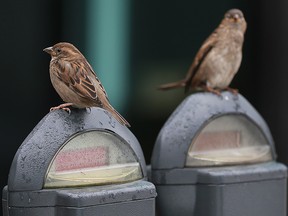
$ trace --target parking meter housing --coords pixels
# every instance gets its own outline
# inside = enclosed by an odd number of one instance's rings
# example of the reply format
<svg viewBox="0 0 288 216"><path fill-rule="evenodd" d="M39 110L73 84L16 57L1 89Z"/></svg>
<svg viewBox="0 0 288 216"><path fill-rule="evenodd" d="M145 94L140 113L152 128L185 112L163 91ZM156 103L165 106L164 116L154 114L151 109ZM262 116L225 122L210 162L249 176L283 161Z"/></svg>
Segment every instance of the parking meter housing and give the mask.
<svg viewBox="0 0 288 216"><path fill-rule="evenodd" d="M235 95L228 92L224 92L219 96L209 93L196 93L189 96L181 103L169 118L162 128L157 138L153 151L151 162L151 181L155 184L158 196L157 195L156 205L160 216L180 215L231 216L245 215L246 216L259 215L263 216L276 215L286 216L286 191L287 169L284 165L276 162L276 154L273 139L267 125L261 116L245 98L239 94ZM227 156L220 159L216 157L211 159L201 155L205 164L198 163L194 166L188 161L187 157L191 148L202 132L212 122L226 116L230 116L243 119L259 131L264 138L270 151L269 157L257 162L249 161L251 162L225 164ZM207 140L217 140L219 134L210 133L204 144L214 147ZM229 138L233 137L236 133L230 133L223 132L224 140ZM217 130L221 132L222 127L218 126ZM239 140L243 134L240 134L237 139ZM207 166L207 161L212 164ZM217 137L211 138L211 134ZM215 158L216 162L212 165Z"/></svg>
<svg viewBox="0 0 288 216"><path fill-rule="evenodd" d="M2 198L3 212L4 216L25 215L41 215L45 216L60 215L85 215L89 216L102 215L154 215L156 191L154 185L147 181L146 166L144 157L139 143L135 137L128 128L122 125L117 121L106 111L100 108L91 108L91 110L81 109L73 109L70 115L63 110L59 110L48 113L37 125L24 141L18 150L11 165L8 181L8 185L3 190ZM79 141L79 146L83 145L85 137L91 132L96 132L110 136L127 146L125 150L135 157L136 162L134 164L139 164L140 177L127 181L120 176L117 183L117 176L108 177L109 182L105 183L105 179L95 184L90 184L86 185L85 170L82 173L84 177L79 178L76 186L71 185L65 186L64 177L61 176L60 180L53 184L47 184L47 179L53 163L68 144L76 137ZM94 151L88 151L83 155L88 157L88 159L77 157L77 149L61 155L58 165L59 174L62 174L64 169L68 167L73 174L72 166L83 166L83 163L97 161L91 157L99 152L99 157L115 157L112 155L104 154L102 149L97 147ZM73 156L75 160L82 160L74 165L73 162ZM110 183L112 177L116 179L116 183ZM88 142L97 143L97 139ZM122 159L117 158L113 161L118 161ZM101 166L104 164L96 164L95 166ZM111 169L106 171L111 174ZM113 146L113 142L108 144Z"/></svg>

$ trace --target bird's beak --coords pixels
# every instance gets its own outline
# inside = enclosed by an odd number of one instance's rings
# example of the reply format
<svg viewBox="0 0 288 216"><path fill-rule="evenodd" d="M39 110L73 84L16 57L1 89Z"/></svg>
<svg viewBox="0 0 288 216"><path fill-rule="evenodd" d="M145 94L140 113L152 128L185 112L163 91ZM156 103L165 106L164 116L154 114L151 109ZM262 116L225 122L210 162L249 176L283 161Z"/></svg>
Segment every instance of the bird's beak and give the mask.
<svg viewBox="0 0 288 216"><path fill-rule="evenodd" d="M43 50L43 51L51 55L53 51L53 48L52 50L53 47L48 47L44 49Z"/></svg>
<svg viewBox="0 0 288 216"><path fill-rule="evenodd" d="M240 18L238 14L236 14L233 16L234 22L237 22Z"/></svg>

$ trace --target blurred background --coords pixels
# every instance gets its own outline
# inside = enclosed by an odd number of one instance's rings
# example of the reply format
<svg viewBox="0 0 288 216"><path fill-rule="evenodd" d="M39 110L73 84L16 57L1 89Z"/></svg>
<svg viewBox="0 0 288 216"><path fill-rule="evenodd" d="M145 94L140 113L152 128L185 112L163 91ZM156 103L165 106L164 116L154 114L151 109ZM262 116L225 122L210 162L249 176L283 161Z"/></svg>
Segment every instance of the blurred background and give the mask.
<svg viewBox="0 0 288 216"><path fill-rule="evenodd" d="M143 149L147 163L149 163L154 143L158 133L165 121L177 106L185 97L183 89L161 92L156 90L158 85L183 78L201 44L218 25L226 11L231 8L238 8L242 10L248 24L243 51L244 53L241 68L230 86L239 89L241 94L251 102L268 123L275 141L279 161L288 165L288 146L287 142L288 102L288 1L282 0L277 1L261 0L256 1L226 0L177 1L167 0L163 1L101 0L84 0L80 1L58 0L40 1L36 0L24 1L11 1L2 2L0 10L1 76L0 94L1 102L1 173L0 179L1 189L6 185L10 166L16 152L22 142L38 122L49 112L49 108L62 102L50 83L49 70L50 57L41 50L46 47L61 41L71 42L82 51L96 72L106 89L112 105L132 124L131 130L137 137Z"/></svg>

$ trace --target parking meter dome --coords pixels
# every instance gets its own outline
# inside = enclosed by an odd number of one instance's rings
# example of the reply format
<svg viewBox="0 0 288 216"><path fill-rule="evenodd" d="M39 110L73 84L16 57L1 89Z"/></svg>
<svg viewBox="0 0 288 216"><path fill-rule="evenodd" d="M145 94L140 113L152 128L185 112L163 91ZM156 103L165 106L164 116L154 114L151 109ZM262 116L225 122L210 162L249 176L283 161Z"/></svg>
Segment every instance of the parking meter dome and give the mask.
<svg viewBox="0 0 288 216"><path fill-rule="evenodd" d="M119 184L146 178L146 166L142 150L138 141L128 128L122 125L117 121L106 111L100 108L91 108L91 111L84 109L73 109L70 115L63 110L59 110L48 113L37 125L24 141L18 150L11 165L8 181L9 191L33 190L39 190L45 188L70 187L96 185Z"/></svg>
<svg viewBox="0 0 288 216"><path fill-rule="evenodd" d="M286 216L286 192L287 170L286 166L275 161L276 157L272 136L267 125L261 116L247 100L239 94L235 95L229 92L222 92L220 96L210 93L202 93L191 94L178 106L163 126L158 136L153 150L151 164L151 181L155 184L157 191L157 206L159 215L168 216L180 215L185 216L194 215L217 216L235 216L242 215L249 216L260 215L264 216L277 215Z"/></svg>
<svg viewBox="0 0 288 216"><path fill-rule="evenodd" d="M73 109L70 114L62 110L58 110L48 113L36 126L20 146L13 159L8 179L8 185L3 188L2 198L3 216L35 216L41 215L45 216L64 215L74 216L115 215L115 211L120 216L155 216L155 202L156 192L154 184L147 181L145 160L139 143L129 129L121 124L105 110L95 107L90 110L82 109Z"/></svg>
<svg viewBox="0 0 288 216"><path fill-rule="evenodd" d="M151 164L153 169L165 169L189 167L212 166L254 163L268 161L275 159L274 143L268 127L264 120L249 102L239 94L235 95L228 92L224 92L221 97L210 93L201 93L193 94L188 97L180 104L169 118L162 128L157 138L153 151Z"/></svg>

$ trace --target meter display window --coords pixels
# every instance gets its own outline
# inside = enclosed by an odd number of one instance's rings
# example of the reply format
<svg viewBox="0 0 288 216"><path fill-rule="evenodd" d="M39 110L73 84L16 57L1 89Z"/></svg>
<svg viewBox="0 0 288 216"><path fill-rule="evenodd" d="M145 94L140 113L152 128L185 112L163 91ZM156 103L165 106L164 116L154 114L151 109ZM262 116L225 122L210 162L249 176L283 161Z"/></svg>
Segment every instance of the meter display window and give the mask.
<svg viewBox="0 0 288 216"><path fill-rule="evenodd" d="M68 187L109 184L118 183L122 183L137 180L143 178L141 168L136 156L128 143L111 132L105 131L87 131L76 135L66 142L53 159L46 175L46 179L44 184L44 188Z"/></svg>
<svg viewBox="0 0 288 216"><path fill-rule="evenodd" d="M244 164L264 162L272 160L272 155L270 146L262 131L248 118L242 115L231 114L218 117L208 122L193 140L190 146L186 160L186 166L190 167L209 166L216 166L227 165Z"/></svg>

